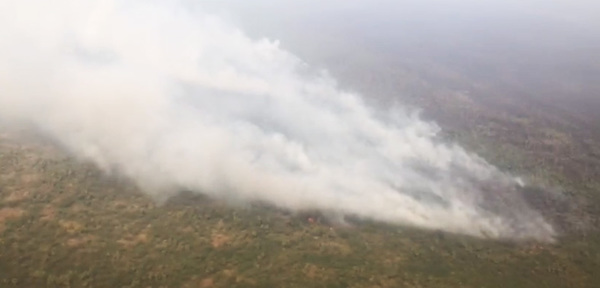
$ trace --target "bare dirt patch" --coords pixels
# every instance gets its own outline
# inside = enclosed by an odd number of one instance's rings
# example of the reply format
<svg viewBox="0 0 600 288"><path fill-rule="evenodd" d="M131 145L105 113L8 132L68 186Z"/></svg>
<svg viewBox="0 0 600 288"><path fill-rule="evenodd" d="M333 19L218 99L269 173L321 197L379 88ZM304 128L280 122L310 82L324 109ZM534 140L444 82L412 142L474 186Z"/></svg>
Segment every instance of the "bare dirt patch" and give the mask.
<svg viewBox="0 0 600 288"><path fill-rule="evenodd" d="M200 287L205 288L213 287L214 285L214 280L211 278L205 278L207 279L203 279L200 284Z"/></svg>
<svg viewBox="0 0 600 288"><path fill-rule="evenodd" d="M70 234L74 234L81 231L82 230L84 226L80 223L76 221L66 220L61 220L60 219L59 224L66 232Z"/></svg>
<svg viewBox="0 0 600 288"><path fill-rule="evenodd" d="M17 208L4 208L0 209L0 232L4 231L5 227L6 220L17 219L21 217L22 217L25 212L24 210Z"/></svg>
<svg viewBox="0 0 600 288"><path fill-rule="evenodd" d="M26 200L30 198L30 194L28 190L21 190L23 189L15 191L14 191L9 194L4 200L4 202L9 203L11 203L18 202Z"/></svg>
<svg viewBox="0 0 600 288"><path fill-rule="evenodd" d="M303 268L304 275L310 279L314 279L318 276L319 272L319 268L316 265L312 264L308 264Z"/></svg>
<svg viewBox="0 0 600 288"><path fill-rule="evenodd" d="M40 220L43 221L51 221L55 219L56 215L56 209L50 205L46 205L41 212Z"/></svg>
<svg viewBox="0 0 600 288"><path fill-rule="evenodd" d="M216 233L212 235L211 240L211 245L215 248L219 248L227 244L231 239L230 237L224 234L218 233Z"/></svg>
<svg viewBox="0 0 600 288"><path fill-rule="evenodd" d="M70 247L74 248L83 246L83 245L91 243L95 238L95 237L90 235L86 235L86 236L71 238L67 240L65 244L69 247Z"/></svg>
<svg viewBox="0 0 600 288"><path fill-rule="evenodd" d="M140 244L146 243L149 241L149 237L147 231L143 231L136 235L128 235L128 236L121 239L117 240L117 243L127 248L135 247L136 246Z"/></svg>

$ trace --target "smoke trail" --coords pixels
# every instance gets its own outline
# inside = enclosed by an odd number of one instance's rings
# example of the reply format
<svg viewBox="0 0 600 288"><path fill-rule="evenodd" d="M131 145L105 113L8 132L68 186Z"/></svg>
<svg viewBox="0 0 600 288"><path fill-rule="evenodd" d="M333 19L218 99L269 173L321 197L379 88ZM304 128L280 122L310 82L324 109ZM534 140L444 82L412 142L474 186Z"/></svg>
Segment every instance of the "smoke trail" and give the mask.
<svg viewBox="0 0 600 288"><path fill-rule="evenodd" d="M315 209L376 220L480 236L550 240L554 233L552 228L515 193L516 181L460 147L439 143L435 138L437 127L399 109L377 115L355 95L338 89L334 81L324 73L312 73L303 62L280 48L275 41L250 39L239 30L216 17L187 11L180 6L161 1L37 1L10 0L0 3L0 116L6 121L31 124L63 145L76 156L94 162L104 170L121 173L133 179L153 197L163 199L175 191L186 189L219 198L264 202L290 210Z"/></svg>

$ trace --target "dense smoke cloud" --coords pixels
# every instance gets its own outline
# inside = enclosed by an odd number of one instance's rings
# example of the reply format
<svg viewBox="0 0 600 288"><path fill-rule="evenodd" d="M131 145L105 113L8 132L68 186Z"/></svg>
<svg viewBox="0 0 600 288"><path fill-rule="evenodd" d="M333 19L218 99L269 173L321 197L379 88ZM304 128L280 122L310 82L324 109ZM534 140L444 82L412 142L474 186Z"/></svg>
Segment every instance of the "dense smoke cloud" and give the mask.
<svg viewBox="0 0 600 288"><path fill-rule="evenodd" d="M150 195L160 200L184 189L219 198L266 203L290 210L317 209L344 216L349 215L374 220L486 237L551 239L554 231L516 192L518 181L457 146L441 143L436 138L437 126L399 108L377 113L365 105L358 95L340 90L326 73L312 70L298 58L280 48L276 41L249 38L239 29L217 17L162 1L9 1L0 2L0 116L5 122L29 124L55 140L79 158L92 161L106 171L122 174L133 179Z"/></svg>

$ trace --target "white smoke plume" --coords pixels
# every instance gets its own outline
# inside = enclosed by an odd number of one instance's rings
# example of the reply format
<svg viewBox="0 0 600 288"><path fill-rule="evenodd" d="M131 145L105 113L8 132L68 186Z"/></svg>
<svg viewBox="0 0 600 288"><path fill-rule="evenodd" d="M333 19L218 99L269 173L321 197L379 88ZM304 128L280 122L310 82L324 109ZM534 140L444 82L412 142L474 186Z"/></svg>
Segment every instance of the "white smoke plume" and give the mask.
<svg viewBox="0 0 600 288"><path fill-rule="evenodd" d="M364 104L358 95L340 90L327 74L312 72L304 62L278 47L277 41L250 39L239 29L214 16L187 10L176 1L40 0L5 0L0 2L0 116L4 122L28 124L57 141L80 159L92 161L106 171L119 173L133 179L151 196L162 200L183 188L217 198L266 203L294 211L313 209L379 221L486 237L549 240L554 236L553 228L516 193L518 181L457 146L440 143L435 137L438 127L400 109L378 113Z"/></svg>

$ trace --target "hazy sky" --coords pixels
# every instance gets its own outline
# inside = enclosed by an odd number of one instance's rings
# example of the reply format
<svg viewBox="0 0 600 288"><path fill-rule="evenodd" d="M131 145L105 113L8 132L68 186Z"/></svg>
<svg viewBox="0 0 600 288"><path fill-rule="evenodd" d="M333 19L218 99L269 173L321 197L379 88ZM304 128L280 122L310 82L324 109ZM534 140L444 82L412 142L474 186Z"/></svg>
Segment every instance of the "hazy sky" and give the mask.
<svg viewBox="0 0 600 288"><path fill-rule="evenodd" d="M415 56L409 53L418 53L424 57L474 53L492 57L496 54L511 54L512 57L550 55L551 58L540 61L571 61L575 54L596 55L600 45L600 17L595 17L600 9L600 5L590 1L541 1L453 0L399 1L382 0L320 1L311 0L290 2L268 0L248 1L229 1L210 2L214 10L242 26L253 36L280 39L293 50L301 50L311 45L320 54L333 53L328 51L350 50L366 46L378 52L390 50L397 58ZM328 49L331 42L342 46Z"/></svg>
<svg viewBox="0 0 600 288"><path fill-rule="evenodd" d="M509 93L518 97L526 97L556 106L588 122L600 124L600 117L596 112L600 107L600 67L600 4L596 1L536 0L525 1L473 0L457 0L393 1L389 0L279 1L270 0L248 1L211 1L212 9L242 26L252 37L267 37L281 40L284 46L312 64L325 66L333 71L350 68L356 75L367 69L374 75L381 71L380 79L391 69L412 71L416 75L428 74L443 80L446 74L459 75L466 83L454 83L459 86L469 82L483 82L495 90L481 93L498 94ZM444 85L442 81L428 83L433 86Z"/></svg>

